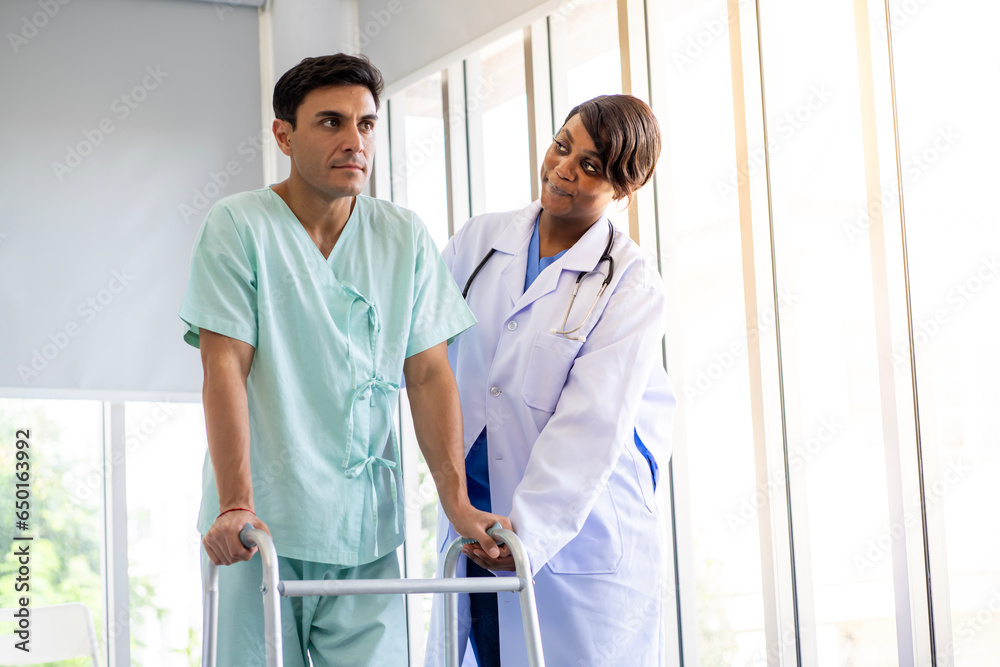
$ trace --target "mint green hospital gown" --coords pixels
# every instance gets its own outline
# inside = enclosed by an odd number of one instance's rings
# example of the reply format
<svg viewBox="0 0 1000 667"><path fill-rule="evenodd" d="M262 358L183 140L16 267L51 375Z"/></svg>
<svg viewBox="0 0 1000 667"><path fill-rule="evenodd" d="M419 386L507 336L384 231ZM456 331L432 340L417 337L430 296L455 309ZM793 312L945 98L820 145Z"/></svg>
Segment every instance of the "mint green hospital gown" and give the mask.
<svg viewBox="0 0 1000 667"><path fill-rule="evenodd" d="M273 189L264 188L223 198L210 210L193 251L189 283L179 315L189 327L184 340L197 347L200 327L243 341L256 348L247 384L250 424L252 482L256 514L268 525L280 556L349 567L371 562L397 548L403 541L403 498L398 442L393 423L404 359L454 337L476 323L426 230L416 214L385 201L360 196L330 257L325 259L297 218ZM213 470L207 454L203 472L203 497L197 529L204 535L219 513Z"/></svg>

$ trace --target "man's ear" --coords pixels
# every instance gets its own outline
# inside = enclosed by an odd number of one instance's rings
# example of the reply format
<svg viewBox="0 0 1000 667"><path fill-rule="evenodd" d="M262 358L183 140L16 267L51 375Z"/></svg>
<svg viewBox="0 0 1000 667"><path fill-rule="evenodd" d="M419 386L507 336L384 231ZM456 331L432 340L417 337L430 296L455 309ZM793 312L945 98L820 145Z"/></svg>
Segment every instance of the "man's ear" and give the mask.
<svg viewBox="0 0 1000 667"><path fill-rule="evenodd" d="M294 130L291 124L287 121L275 119L272 124L272 131L279 149L287 156L291 156L292 150L290 142L290 136Z"/></svg>

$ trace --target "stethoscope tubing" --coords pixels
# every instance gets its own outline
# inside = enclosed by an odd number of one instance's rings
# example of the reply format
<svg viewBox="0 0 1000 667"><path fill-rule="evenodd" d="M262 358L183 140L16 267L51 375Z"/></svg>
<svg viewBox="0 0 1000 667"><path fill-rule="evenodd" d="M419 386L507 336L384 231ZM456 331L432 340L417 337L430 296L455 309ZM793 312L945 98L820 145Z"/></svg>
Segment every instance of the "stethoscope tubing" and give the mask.
<svg viewBox="0 0 1000 667"><path fill-rule="evenodd" d="M594 269L590 271L582 271L578 273L570 302L561 326L565 327L577 295L580 284L584 277L598 271L599 266L604 260L608 262L608 271L604 278L601 288L580 324L573 329L563 330L552 329L550 333L566 336L577 331L584 326L607 287L613 279L614 271L614 261L611 255L614 242L614 228L609 220L609 238L606 246ZM496 248L491 248L476 267L470 276L462 292L463 299L467 299L470 290L474 280L488 261L496 252ZM577 337L578 340L585 340L585 337Z"/></svg>

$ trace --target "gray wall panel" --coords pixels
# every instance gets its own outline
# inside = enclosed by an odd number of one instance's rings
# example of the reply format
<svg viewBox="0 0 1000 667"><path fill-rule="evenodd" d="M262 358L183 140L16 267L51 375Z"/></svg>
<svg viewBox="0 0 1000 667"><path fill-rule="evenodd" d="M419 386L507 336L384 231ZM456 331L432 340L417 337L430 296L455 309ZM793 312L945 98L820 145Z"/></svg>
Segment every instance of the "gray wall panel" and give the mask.
<svg viewBox="0 0 1000 667"><path fill-rule="evenodd" d="M263 186L260 144L260 87L257 10L250 8L157 0L6 0L0 4L0 91L0 391L8 396L39 391L172 394L199 392L201 379L198 353L181 341L183 327L176 315L186 283L191 247L209 205L223 195Z"/></svg>

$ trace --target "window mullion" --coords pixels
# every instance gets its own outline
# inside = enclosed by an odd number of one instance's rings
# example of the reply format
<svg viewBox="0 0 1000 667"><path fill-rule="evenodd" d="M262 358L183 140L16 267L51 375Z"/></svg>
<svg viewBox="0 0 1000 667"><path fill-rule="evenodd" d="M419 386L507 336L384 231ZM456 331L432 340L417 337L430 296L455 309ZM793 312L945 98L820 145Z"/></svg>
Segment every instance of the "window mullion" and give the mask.
<svg viewBox="0 0 1000 667"><path fill-rule="evenodd" d="M103 459L105 502L105 557L106 605L105 632L108 662L111 667L130 666L130 632L126 494L125 407L123 402L106 402L102 405L104 410L103 429L104 434Z"/></svg>

